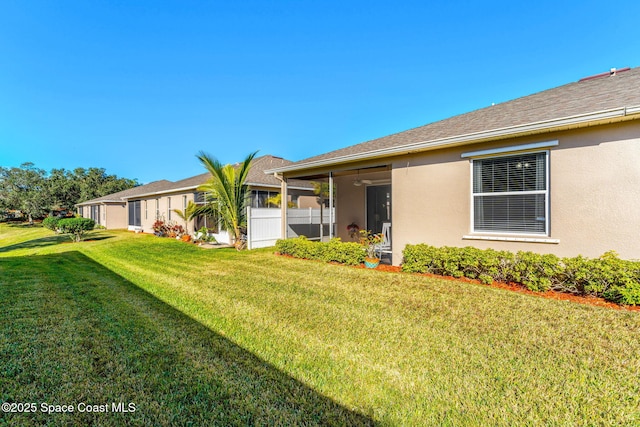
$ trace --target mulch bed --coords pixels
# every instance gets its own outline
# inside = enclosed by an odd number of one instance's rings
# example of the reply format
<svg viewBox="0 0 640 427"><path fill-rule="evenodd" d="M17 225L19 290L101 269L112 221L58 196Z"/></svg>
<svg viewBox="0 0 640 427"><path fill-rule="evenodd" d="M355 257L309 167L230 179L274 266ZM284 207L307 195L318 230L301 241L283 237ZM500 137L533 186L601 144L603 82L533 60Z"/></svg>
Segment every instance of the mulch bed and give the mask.
<svg viewBox="0 0 640 427"><path fill-rule="evenodd" d="M636 311L640 311L640 306L624 306L611 302L599 297L591 296L582 296L566 293L552 291L540 292L536 292L529 290L522 285L515 283L509 283L493 282L492 284L486 285L477 280L466 278L455 278L451 276L443 276L426 273L403 273L401 267L383 264L381 264L374 270L390 273L414 274L446 280L458 281L485 286L489 286L543 298L559 300L613 309L619 310ZM365 269L363 264L352 267ZM279 255L287 257L292 257L288 255Z"/></svg>

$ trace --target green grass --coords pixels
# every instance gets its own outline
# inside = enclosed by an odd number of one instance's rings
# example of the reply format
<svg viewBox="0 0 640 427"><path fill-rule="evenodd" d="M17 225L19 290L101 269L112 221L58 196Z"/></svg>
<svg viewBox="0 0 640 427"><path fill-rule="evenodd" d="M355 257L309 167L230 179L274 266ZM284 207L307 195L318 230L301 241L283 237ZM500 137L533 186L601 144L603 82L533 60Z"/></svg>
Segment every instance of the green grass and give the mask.
<svg viewBox="0 0 640 427"><path fill-rule="evenodd" d="M0 424L103 425L289 425L293 424L474 425L640 425L640 314L550 300L477 285L402 274L392 274L274 256L268 249L239 253L232 249L205 250L173 240L120 232L95 233L96 240L73 245L45 230L0 225L0 400L16 402L80 403L135 402L136 412L125 414L0 414Z"/></svg>

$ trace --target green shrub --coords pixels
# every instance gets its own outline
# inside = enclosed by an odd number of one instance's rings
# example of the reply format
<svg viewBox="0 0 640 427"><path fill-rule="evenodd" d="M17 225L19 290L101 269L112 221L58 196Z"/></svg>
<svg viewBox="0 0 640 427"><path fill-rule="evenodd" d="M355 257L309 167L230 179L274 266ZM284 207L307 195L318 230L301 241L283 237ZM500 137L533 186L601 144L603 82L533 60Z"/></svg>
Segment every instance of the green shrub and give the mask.
<svg viewBox="0 0 640 427"><path fill-rule="evenodd" d="M337 262L348 265L357 265L364 262L365 254L363 247L359 244L354 242L343 242L338 238L334 238L327 242L319 242L309 241L304 235L296 238L281 240L276 241L276 251L282 254L304 259L321 260L327 262Z"/></svg>
<svg viewBox="0 0 640 427"><path fill-rule="evenodd" d="M582 295L592 295L623 304L635 305L640 304L640 262L620 260L615 252L608 252L596 259L589 259L581 256L561 259L554 255L545 255L529 252L520 251L515 254L507 251L483 250L470 247L461 248L449 247L438 248L423 244L407 245L404 251L403 271L437 274L478 279L483 283L490 283L494 281L519 283L534 291L545 291L550 289Z"/></svg>
<svg viewBox="0 0 640 427"><path fill-rule="evenodd" d="M58 228L58 222L61 220L57 217L49 216L50 217L46 217L42 222L42 225L46 228L53 231L57 232Z"/></svg>
<svg viewBox="0 0 640 427"><path fill-rule="evenodd" d="M62 219L58 221L58 228L62 234L69 234L72 239L76 242L81 241L83 235L92 230L95 226L95 221L91 219L87 218L78 218L68 218Z"/></svg>
<svg viewBox="0 0 640 427"><path fill-rule="evenodd" d="M546 291L550 289L558 282L562 272L562 266L558 257L554 255L543 255L530 252L518 251L515 257L515 261L512 265L512 281L520 283L526 286L529 290L536 291Z"/></svg>

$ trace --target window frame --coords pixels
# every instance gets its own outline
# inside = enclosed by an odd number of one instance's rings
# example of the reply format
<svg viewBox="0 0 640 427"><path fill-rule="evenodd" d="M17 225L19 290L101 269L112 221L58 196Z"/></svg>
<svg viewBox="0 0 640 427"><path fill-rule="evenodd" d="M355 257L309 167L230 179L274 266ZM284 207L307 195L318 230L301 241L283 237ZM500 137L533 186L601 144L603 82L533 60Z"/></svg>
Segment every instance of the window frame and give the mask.
<svg viewBox="0 0 640 427"><path fill-rule="evenodd" d="M513 150L489 150L482 152L478 152L479 156L473 156L474 152L463 156L469 158L470 176L470 229L472 234L477 235L506 235L519 236L550 237L550 150L542 150L538 149L528 150L517 149L515 146ZM476 197L491 196L504 196L529 195L533 194L543 194L545 200L544 213L545 217L544 232L534 232L512 231L505 230L501 231L476 230L475 207ZM474 162L490 159L506 158L530 154L538 154L541 153L545 154L545 190L514 191L481 193L474 193Z"/></svg>

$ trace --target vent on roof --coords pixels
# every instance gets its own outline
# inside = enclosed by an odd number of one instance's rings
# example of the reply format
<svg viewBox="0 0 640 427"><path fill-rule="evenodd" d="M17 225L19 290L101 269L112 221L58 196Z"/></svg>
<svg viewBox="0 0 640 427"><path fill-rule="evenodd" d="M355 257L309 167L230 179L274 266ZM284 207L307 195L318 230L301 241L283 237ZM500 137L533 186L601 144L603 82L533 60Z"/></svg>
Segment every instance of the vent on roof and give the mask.
<svg viewBox="0 0 640 427"><path fill-rule="evenodd" d="M614 76L618 74L616 73L619 73L630 70L630 67L626 67L624 68L619 69L613 68L611 68L609 72L606 72L595 75L590 76L580 79L579 82L581 82L599 78L603 77Z"/></svg>

